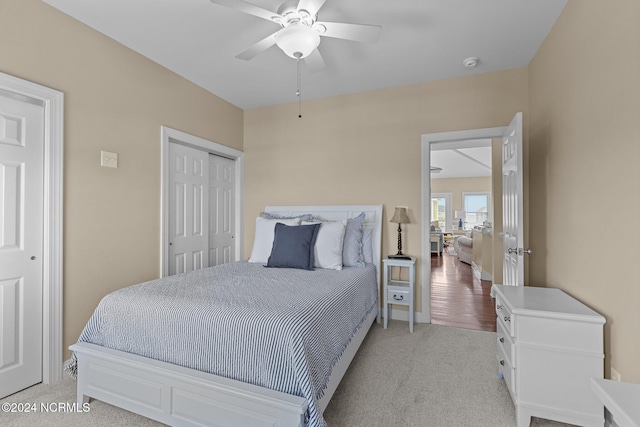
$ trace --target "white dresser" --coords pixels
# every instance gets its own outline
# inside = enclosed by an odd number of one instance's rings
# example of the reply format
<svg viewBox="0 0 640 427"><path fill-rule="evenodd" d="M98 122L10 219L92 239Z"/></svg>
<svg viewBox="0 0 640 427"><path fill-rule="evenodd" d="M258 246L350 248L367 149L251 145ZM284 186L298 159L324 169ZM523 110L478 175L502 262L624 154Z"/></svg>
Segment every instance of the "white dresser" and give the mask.
<svg viewBox="0 0 640 427"><path fill-rule="evenodd" d="M532 416L583 426L604 426L604 407L591 389L591 378L603 378L604 355L603 350L603 329L605 318L559 289L518 286L507 286L493 285L491 292L496 300L497 326L497 351L499 375L504 378L515 406L517 427L529 426Z"/></svg>

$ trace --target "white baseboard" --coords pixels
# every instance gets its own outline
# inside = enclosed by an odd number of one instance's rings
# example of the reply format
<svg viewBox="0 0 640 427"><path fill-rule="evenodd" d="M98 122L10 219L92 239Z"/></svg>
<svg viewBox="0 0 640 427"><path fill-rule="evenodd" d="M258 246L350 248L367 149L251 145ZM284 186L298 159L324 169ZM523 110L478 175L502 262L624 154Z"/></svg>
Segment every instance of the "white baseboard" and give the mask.
<svg viewBox="0 0 640 427"><path fill-rule="evenodd" d="M471 264L474 276L475 277L482 280L492 281L492 275L491 275L485 271L480 267L472 261L472 263Z"/></svg>

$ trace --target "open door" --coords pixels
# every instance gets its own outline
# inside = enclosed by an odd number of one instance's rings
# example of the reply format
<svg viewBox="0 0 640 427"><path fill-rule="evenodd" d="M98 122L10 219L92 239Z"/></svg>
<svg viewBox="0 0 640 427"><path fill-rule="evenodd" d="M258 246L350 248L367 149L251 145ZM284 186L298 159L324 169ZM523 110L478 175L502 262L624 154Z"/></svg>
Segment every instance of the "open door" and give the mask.
<svg viewBox="0 0 640 427"><path fill-rule="evenodd" d="M524 285L524 262L522 258L525 253L530 254L532 250L523 248L523 152L522 129L522 113L518 112L504 132L502 143L502 170L503 226L503 285L518 286Z"/></svg>

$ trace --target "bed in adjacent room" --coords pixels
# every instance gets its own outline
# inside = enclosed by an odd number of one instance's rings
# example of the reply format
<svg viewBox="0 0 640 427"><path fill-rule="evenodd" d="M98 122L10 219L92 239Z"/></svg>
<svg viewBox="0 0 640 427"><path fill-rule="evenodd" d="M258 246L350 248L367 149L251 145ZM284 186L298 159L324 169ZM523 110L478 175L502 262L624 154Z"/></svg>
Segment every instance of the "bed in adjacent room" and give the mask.
<svg viewBox="0 0 640 427"><path fill-rule="evenodd" d="M382 206L378 205L358 206L270 206L256 221L256 237L249 262L238 262L168 277L125 288L108 295L103 299L85 328L77 344L71 347L77 360L78 404L92 397L171 425L270 426L325 426L322 413L373 321L379 317L379 275Z"/></svg>

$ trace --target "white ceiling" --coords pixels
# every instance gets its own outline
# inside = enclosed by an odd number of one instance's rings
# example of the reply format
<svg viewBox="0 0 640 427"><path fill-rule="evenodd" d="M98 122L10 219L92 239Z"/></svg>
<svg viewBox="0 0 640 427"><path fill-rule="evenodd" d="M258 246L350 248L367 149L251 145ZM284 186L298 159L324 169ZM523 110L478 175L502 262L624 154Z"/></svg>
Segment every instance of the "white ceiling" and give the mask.
<svg viewBox="0 0 640 427"><path fill-rule="evenodd" d="M373 45L323 37L319 49L326 63L325 70L310 74L303 65L302 82L303 100L351 93L526 66L534 55L565 5L567 0L348 0L327 0L318 13L319 20L376 25L382 26L380 40ZM275 23L214 4L207 0L42 0L54 7L103 33L242 109L248 109L297 101L296 62L274 46L249 61L234 58L237 54L280 28ZM275 12L284 0L248 0L254 4ZM474 69L463 68L462 61L471 56L480 57L480 64Z"/></svg>
<svg viewBox="0 0 640 427"><path fill-rule="evenodd" d="M431 174L431 179L456 178L479 177L487 177L492 175L492 156L491 139L485 139L483 140L476 140L436 143L431 143L431 167L441 167L442 171Z"/></svg>

